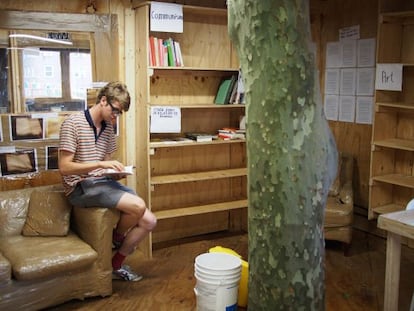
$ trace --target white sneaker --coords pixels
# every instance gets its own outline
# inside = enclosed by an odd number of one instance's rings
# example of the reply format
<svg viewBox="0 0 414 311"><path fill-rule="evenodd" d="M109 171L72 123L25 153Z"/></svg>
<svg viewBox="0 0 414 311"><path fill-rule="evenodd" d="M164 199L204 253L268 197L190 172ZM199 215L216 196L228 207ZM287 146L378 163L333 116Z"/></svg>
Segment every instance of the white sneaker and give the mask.
<svg viewBox="0 0 414 311"><path fill-rule="evenodd" d="M131 281L135 282L139 281L144 277L140 275L139 275L132 271L130 267L126 265L122 265L121 268L112 272L112 279L122 280L127 281Z"/></svg>

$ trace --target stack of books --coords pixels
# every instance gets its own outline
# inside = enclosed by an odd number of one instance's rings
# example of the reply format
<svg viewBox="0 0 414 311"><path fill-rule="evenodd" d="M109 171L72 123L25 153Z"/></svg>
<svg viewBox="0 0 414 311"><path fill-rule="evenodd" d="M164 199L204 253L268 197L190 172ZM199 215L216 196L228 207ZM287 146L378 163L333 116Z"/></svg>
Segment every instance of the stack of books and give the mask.
<svg viewBox="0 0 414 311"><path fill-rule="evenodd" d="M171 38L167 39L163 39L151 36L149 38L149 62L150 66L160 67L167 66L176 67L180 67L184 66L183 59L179 42L176 41Z"/></svg>
<svg viewBox="0 0 414 311"><path fill-rule="evenodd" d="M197 142L207 142L212 141L215 137L216 136L207 133L199 132L189 132L185 134L187 138L189 138Z"/></svg>
<svg viewBox="0 0 414 311"><path fill-rule="evenodd" d="M218 130L218 137L219 139L228 140L241 139L245 139L245 130L238 129L232 128L223 128Z"/></svg>

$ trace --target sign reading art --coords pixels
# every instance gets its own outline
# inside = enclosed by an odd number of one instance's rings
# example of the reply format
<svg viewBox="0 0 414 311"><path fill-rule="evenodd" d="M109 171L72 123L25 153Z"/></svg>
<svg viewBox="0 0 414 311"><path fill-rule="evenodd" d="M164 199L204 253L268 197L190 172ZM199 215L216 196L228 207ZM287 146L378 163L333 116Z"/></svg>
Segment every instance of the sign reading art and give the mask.
<svg viewBox="0 0 414 311"><path fill-rule="evenodd" d="M377 64L376 73L376 90L381 90L402 91L402 68L403 68L402 64Z"/></svg>

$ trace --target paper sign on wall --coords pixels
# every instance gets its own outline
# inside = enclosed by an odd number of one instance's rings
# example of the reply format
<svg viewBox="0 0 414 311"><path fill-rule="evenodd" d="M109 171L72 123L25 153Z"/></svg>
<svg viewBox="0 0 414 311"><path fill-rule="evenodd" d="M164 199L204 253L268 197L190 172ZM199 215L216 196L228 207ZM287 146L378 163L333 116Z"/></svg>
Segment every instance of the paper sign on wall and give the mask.
<svg viewBox="0 0 414 311"><path fill-rule="evenodd" d="M152 133L181 133L181 111L179 107L163 106L155 106L151 108L150 131Z"/></svg>
<svg viewBox="0 0 414 311"><path fill-rule="evenodd" d="M344 40L353 39L353 40L360 39L360 27L359 25L355 25L353 26L347 27L339 29L339 35L340 41Z"/></svg>
<svg viewBox="0 0 414 311"><path fill-rule="evenodd" d="M183 10L182 5L169 3L151 2L150 15L150 31L168 32L183 33Z"/></svg>
<svg viewBox="0 0 414 311"><path fill-rule="evenodd" d="M377 90L383 90L402 91L402 74L403 64L377 64L376 75L376 81L375 86Z"/></svg>

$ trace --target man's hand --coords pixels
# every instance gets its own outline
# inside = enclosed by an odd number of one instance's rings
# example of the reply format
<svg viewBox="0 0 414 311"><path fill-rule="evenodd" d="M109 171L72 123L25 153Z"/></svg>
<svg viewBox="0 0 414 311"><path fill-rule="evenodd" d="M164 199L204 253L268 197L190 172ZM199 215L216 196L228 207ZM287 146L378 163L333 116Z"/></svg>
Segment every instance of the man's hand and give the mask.
<svg viewBox="0 0 414 311"><path fill-rule="evenodd" d="M100 161L100 168L107 169L112 169L118 171L122 171L124 170L124 166L121 162L114 160L109 160L107 161Z"/></svg>

